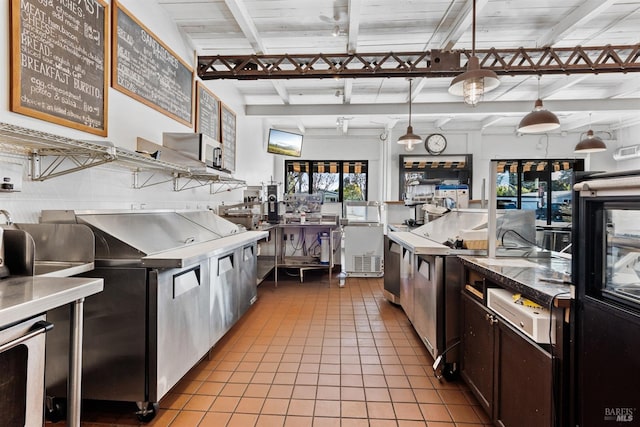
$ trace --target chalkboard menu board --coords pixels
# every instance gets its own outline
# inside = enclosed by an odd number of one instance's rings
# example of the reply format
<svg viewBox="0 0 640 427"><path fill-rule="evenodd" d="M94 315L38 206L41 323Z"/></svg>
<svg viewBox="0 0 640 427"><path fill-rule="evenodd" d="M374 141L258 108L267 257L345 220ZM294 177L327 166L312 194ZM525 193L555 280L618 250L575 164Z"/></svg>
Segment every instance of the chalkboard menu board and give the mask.
<svg viewBox="0 0 640 427"><path fill-rule="evenodd" d="M233 172L235 171L236 137L236 114L223 103L221 103L221 124L222 138L221 142L223 147L222 149L223 153L223 168Z"/></svg>
<svg viewBox="0 0 640 427"><path fill-rule="evenodd" d="M107 61L108 41L104 36L108 33L107 4L101 0L67 1L39 0L11 0L11 111L103 136L107 135Z"/></svg>
<svg viewBox="0 0 640 427"><path fill-rule="evenodd" d="M212 138L217 141L220 141L220 101L202 82L198 81L197 83L196 98L196 133L202 133Z"/></svg>
<svg viewBox="0 0 640 427"><path fill-rule="evenodd" d="M188 126L192 126L193 82L193 70L159 39L117 2L115 1L113 19L113 54L112 87Z"/></svg>

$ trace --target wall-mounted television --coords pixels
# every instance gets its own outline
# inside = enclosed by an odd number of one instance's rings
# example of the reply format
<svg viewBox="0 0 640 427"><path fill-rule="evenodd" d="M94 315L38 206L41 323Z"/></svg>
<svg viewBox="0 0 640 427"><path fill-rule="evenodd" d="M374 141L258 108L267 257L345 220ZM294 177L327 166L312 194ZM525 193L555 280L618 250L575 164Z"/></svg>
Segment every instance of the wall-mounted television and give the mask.
<svg viewBox="0 0 640 427"><path fill-rule="evenodd" d="M302 148L303 135L279 130L271 128L269 132L267 151L269 153L296 157L300 157Z"/></svg>

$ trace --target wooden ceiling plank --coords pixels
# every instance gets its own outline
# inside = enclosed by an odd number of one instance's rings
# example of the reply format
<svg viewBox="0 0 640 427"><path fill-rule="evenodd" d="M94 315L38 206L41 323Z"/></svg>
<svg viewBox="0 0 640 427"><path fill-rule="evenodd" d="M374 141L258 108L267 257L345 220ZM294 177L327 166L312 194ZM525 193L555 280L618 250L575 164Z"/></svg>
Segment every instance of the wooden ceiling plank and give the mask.
<svg viewBox="0 0 640 427"><path fill-rule="evenodd" d="M566 16L556 25L549 29L547 32L537 39L536 44L537 47L546 47L551 46L559 42L569 33L575 30L575 27L586 23L600 14L614 4L617 0L585 0L582 4Z"/></svg>
<svg viewBox="0 0 640 427"><path fill-rule="evenodd" d="M546 86L540 91L539 98L541 99L545 99L555 94L571 87L591 77L588 73L584 75L573 75L557 81L551 84Z"/></svg>

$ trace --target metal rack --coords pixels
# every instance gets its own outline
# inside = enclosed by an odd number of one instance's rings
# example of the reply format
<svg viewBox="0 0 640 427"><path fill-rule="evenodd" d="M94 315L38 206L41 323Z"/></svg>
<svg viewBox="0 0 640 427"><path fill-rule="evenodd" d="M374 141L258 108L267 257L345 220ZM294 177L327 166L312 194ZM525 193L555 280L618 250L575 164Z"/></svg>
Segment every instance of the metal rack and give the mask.
<svg viewBox="0 0 640 427"><path fill-rule="evenodd" d="M244 181L198 170L193 170L187 166L155 159L145 155L119 147L108 141L83 141L0 122L0 152L22 155L30 159L30 175L32 180L43 181L93 167L110 163L123 166L133 170L134 178L134 188L138 189L171 181L175 192L207 185L211 186L211 194L235 189L247 186ZM140 174L145 173L149 175L141 182Z"/></svg>

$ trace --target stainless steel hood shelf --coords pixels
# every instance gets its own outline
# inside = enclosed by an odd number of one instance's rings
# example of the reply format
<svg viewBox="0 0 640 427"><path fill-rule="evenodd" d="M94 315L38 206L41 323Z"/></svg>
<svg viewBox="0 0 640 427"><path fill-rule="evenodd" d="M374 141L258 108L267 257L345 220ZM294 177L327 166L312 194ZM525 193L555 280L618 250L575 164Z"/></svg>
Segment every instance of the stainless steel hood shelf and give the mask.
<svg viewBox="0 0 640 427"><path fill-rule="evenodd" d="M71 173L106 164L118 165L131 169L134 174L134 188L138 189L171 181L174 181L174 190L179 191L206 185L212 185L211 194L246 186L245 181L225 177L199 169L195 169L188 166L152 158L136 152L119 147L108 141L83 141L0 122L0 151L25 156L31 160L31 180L42 181ZM150 172L149 177L141 182L139 175L142 172ZM162 173L162 177L158 178L157 173Z"/></svg>

